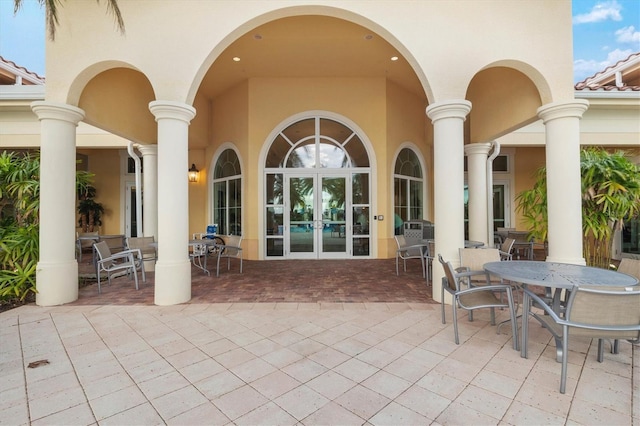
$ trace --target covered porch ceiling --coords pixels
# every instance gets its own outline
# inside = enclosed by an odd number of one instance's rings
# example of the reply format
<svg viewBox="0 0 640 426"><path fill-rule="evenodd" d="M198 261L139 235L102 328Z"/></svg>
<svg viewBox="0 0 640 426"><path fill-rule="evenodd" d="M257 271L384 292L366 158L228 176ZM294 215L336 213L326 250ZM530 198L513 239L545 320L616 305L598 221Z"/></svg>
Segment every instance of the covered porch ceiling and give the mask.
<svg viewBox="0 0 640 426"><path fill-rule="evenodd" d="M200 94L211 99L246 80L253 78L339 77L370 78L385 78L424 99L425 93L415 73L409 64L396 49L380 36L360 25L336 18L315 15L282 18L262 25L246 33L231 44L216 60L205 76L200 87Z"/></svg>

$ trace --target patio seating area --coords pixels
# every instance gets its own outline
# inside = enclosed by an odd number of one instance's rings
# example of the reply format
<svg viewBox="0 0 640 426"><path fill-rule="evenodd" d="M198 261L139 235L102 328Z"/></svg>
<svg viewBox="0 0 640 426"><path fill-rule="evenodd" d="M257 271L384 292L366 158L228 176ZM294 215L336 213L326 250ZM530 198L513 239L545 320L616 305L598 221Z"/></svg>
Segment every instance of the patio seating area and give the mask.
<svg viewBox="0 0 640 426"><path fill-rule="evenodd" d="M559 371L553 337L533 321L529 333L528 360L514 350L510 329L504 326L499 335L491 324L489 310L479 310L470 323L464 314L458 321L460 345L455 345L451 321L441 324L440 306L432 301L417 261L408 265L408 273L395 275L395 259L382 260L245 262L243 273L223 270L218 279L192 267L193 299L187 304L165 307L153 306L153 271L137 292L132 278L117 277L98 294L96 285L83 285L78 302L60 307L23 306L0 314L2 345L0 364L2 424L304 424L397 424L637 424L640 420L640 350L623 341L618 355L606 350L603 363L597 362L597 340L576 337L570 345L566 395L558 392ZM509 319L508 310L496 310L496 321ZM359 274L352 273L358 263Z"/></svg>

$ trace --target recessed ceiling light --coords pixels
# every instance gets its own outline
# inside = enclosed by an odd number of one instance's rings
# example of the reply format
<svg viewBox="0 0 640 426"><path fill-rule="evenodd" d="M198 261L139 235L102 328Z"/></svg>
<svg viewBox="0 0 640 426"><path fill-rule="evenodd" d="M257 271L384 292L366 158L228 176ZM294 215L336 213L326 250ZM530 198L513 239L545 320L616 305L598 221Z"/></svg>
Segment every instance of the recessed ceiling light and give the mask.
<svg viewBox="0 0 640 426"><path fill-rule="evenodd" d="M373 39L373 35L372 34L368 34L364 36L365 40L369 40Z"/></svg>
<svg viewBox="0 0 640 426"><path fill-rule="evenodd" d="M234 57L233 56L233 61L238 62L241 60L240 57L236 57L238 56Z"/></svg>
<svg viewBox="0 0 640 426"><path fill-rule="evenodd" d="M391 56L391 61L397 61L399 58L397 56L393 56L392 58Z"/></svg>

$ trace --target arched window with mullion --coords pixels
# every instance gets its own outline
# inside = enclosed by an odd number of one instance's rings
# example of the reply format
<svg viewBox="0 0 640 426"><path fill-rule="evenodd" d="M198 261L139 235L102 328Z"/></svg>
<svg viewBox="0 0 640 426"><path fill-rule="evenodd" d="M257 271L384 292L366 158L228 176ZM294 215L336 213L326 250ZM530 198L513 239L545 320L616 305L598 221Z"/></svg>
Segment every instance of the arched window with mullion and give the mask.
<svg viewBox="0 0 640 426"><path fill-rule="evenodd" d="M423 173L421 164L415 152L409 148L403 148L397 156L394 169L394 234L399 235L403 233L403 223L412 220L423 220L423 215L424 204L423 197Z"/></svg>
<svg viewBox="0 0 640 426"><path fill-rule="evenodd" d="M236 152L232 149L225 149L220 155L217 160L213 172L213 222L218 224L218 233L225 235L242 235L242 177L240 163Z"/></svg>

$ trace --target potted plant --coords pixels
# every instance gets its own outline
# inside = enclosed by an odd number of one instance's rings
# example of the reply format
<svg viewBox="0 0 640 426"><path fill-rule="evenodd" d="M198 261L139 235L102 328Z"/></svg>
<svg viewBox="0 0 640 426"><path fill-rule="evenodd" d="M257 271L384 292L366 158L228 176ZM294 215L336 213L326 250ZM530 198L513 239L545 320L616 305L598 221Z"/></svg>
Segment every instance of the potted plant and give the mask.
<svg viewBox="0 0 640 426"><path fill-rule="evenodd" d="M96 189L91 185L85 185L78 192L79 203L78 201L79 225L83 233L84 232L94 232L96 227L100 226L102 224L101 217L104 212L104 208L102 204L95 201Z"/></svg>

